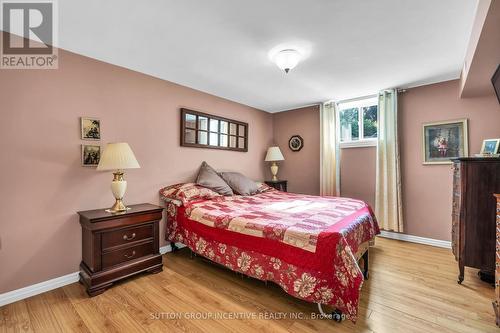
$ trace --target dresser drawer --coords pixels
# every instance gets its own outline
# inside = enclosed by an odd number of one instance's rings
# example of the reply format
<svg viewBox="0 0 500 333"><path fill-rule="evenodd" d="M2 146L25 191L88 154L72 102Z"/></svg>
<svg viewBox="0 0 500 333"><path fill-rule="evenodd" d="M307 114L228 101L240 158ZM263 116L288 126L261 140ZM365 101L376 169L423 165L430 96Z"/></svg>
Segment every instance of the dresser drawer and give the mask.
<svg viewBox="0 0 500 333"><path fill-rule="evenodd" d="M150 238L153 238L154 234L153 224L146 224L141 226L119 229L102 233L102 249L104 250L115 247L120 245L127 244L138 241Z"/></svg>
<svg viewBox="0 0 500 333"><path fill-rule="evenodd" d="M105 269L118 264L152 254L154 253L154 247L153 242L148 242L142 244L113 251L102 254L102 268Z"/></svg>

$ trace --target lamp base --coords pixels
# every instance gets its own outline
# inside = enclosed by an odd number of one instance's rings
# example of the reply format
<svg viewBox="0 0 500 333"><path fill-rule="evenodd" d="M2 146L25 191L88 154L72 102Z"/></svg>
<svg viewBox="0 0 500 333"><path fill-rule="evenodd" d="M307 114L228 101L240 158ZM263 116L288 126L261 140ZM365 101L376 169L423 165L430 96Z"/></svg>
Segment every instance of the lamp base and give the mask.
<svg viewBox="0 0 500 333"><path fill-rule="evenodd" d="M105 211L112 213L119 213L127 211L128 209L123 202L123 198L127 187L127 182L124 180L123 175L124 173L120 171L113 172L114 177L111 185L112 193L115 198L115 202L112 207Z"/></svg>
<svg viewBox="0 0 500 333"><path fill-rule="evenodd" d="M121 213L131 209L131 208L125 206L122 200L123 199L116 199L115 203L114 204L111 208L105 210L106 212L111 213Z"/></svg>
<svg viewBox="0 0 500 333"><path fill-rule="evenodd" d="M273 178L272 176L272 181L278 181L277 175L278 171L278 166L276 162L273 162L270 169L271 169L271 171Z"/></svg>

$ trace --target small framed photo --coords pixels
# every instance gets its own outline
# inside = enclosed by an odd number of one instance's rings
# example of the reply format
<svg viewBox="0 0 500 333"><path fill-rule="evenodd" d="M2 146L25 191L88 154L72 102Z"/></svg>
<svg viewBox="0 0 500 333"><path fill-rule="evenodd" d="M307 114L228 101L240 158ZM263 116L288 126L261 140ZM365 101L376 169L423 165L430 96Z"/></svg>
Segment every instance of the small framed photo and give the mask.
<svg viewBox="0 0 500 333"><path fill-rule="evenodd" d="M96 118L91 118L81 117L81 139L84 140L99 140L101 139L101 135L100 120Z"/></svg>
<svg viewBox="0 0 500 333"><path fill-rule="evenodd" d="M499 153L500 139L487 139L483 141L483 142L480 154L483 155L497 154Z"/></svg>
<svg viewBox="0 0 500 333"><path fill-rule="evenodd" d="M451 164L451 158L466 157L468 156L468 119L461 119L459 120L443 121L423 124L423 144L423 164Z"/></svg>
<svg viewBox="0 0 500 333"><path fill-rule="evenodd" d="M81 145L81 160L82 166L89 167L95 167L99 164L101 152L101 146L97 145Z"/></svg>

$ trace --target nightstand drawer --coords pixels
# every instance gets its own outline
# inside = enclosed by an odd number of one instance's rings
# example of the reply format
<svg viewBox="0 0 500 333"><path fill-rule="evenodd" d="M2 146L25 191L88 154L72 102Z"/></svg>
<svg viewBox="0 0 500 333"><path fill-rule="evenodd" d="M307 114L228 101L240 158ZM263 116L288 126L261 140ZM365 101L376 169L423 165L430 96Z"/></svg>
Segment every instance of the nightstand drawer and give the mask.
<svg viewBox="0 0 500 333"><path fill-rule="evenodd" d="M121 245L146 239L153 238L154 235L153 224L148 224L136 227L125 228L102 233L102 249L104 250Z"/></svg>
<svg viewBox="0 0 500 333"><path fill-rule="evenodd" d="M154 253L154 249L153 242L148 242L143 244L122 249L109 252L102 255L102 268L105 269L118 264L152 254Z"/></svg>

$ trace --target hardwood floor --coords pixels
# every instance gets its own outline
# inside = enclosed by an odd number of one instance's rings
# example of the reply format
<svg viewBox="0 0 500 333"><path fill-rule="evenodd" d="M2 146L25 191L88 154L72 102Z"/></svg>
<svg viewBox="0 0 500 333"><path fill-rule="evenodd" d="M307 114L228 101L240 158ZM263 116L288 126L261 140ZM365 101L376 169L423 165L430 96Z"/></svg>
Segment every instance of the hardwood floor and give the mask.
<svg viewBox="0 0 500 333"><path fill-rule="evenodd" d="M77 283L8 305L0 308L0 332L133 332L137 331L166 332L388 332L498 332L491 304L494 291L493 287L479 280L475 270L466 270L465 280L461 286L456 283L457 267L450 250L379 238L370 252L370 279L363 284L360 308L360 318L356 324L346 321L339 324L330 320L290 318L292 314L308 317L317 312L316 305L304 302L287 295L279 287L242 276L206 262L198 256L191 260L189 250L185 249L164 255L164 272L154 275L142 275L119 284L99 296L88 298L82 286ZM236 319L226 318L217 320L202 318L211 314L220 316L232 313L254 317ZM286 318L276 318L280 313L286 313Z"/></svg>

